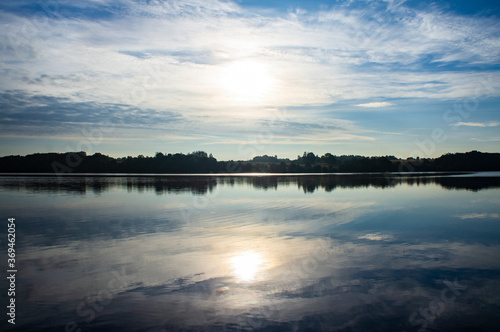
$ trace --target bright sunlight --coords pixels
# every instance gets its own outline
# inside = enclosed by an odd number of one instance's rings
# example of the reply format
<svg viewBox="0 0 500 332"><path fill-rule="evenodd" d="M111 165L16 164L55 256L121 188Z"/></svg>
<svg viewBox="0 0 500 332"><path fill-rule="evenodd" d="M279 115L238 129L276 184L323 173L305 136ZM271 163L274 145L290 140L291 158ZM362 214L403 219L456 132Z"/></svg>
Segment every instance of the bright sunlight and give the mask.
<svg viewBox="0 0 500 332"><path fill-rule="evenodd" d="M234 62L222 70L221 76L219 82L222 89L226 91L227 96L231 99L239 101L254 102L262 101L270 94L273 83L273 79L269 73L267 66L261 62L249 60Z"/></svg>
<svg viewBox="0 0 500 332"><path fill-rule="evenodd" d="M248 252L244 252L237 255L230 260L234 275L242 282L250 282L254 280L257 274L260 270L262 266L263 261L260 254L250 251Z"/></svg>

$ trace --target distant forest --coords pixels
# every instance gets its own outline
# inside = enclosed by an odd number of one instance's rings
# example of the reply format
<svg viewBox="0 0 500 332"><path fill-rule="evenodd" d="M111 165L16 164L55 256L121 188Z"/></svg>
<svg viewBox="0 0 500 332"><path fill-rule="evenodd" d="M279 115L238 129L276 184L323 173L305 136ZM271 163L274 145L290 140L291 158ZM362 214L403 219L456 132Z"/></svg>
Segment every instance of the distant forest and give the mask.
<svg viewBox="0 0 500 332"><path fill-rule="evenodd" d="M311 152L305 152L294 160L277 158L277 156L259 156L247 161L219 161L202 150L187 154L166 154L159 152L153 157L146 157L142 155L135 157L114 158L98 153L89 156L84 152L50 153L40 153L23 156L8 156L0 158L0 173L116 173L191 174L214 173L334 173L367 172L422 172L445 171L500 171L500 153L485 153L474 151L463 153L446 154L434 159L428 158L417 158L399 159L393 156L369 157L350 155L337 156L330 153L319 156Z"/></svg>

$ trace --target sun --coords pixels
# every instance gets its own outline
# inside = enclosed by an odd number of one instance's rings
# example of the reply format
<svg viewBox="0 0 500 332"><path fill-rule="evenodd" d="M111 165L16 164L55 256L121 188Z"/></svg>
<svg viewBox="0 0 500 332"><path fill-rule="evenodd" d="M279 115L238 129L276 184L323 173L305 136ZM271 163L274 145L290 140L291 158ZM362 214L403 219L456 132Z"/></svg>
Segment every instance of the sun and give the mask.
<svg viewBox="0 0 500 332"><path fill-rule="evenodd" d="M233 273L238 280L244 282L249 282L253 281L258 273L262 267L263 261L261 257L258 253L251 251L241 253L231 258L230 262L233 272Z"/></svg>
<svg viewBox="0 0 500 332"><path fill-rule="evenodd" d="M273 83L273 79L270 74L268 66L265 63L253 60L243 60L234 62L223 68L219 79L219 84L224 92L225 96L234 101L257 102L267 99L270 95Z"/></svg>

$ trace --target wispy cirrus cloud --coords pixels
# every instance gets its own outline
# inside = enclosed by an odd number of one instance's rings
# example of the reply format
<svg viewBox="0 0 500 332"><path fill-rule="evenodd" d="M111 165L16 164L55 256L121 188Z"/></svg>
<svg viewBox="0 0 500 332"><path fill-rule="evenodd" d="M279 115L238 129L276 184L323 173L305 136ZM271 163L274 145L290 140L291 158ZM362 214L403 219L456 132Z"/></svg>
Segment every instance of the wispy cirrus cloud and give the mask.
<svg viewBox="0 0 500 332"><path fill-rule="evenodd" d="M68 92L87 89L97 96L103 96L103 86L109 97L120 98L124 90L133 89L141 75L148 75L152 62L161 60L162 66L157 74L163 86L149 92L148 102L150 107L166 102L170 104L179 102L165 91L175 91L175 95L185 95L182 106L201 106L199 100L203 98L229 108L213 80L217 73L217 66L250 57L269 64L279 81L271 102L280 105L296 105L314 103L331 103L339 99L368 98L385 94L395 97L443 97L462 96L462 92L474 86L469 83L475 78L469 73L459 73L457 63L482 63L495 65L500 57L494 46L499 43L497 21L488 19L462 18L443 12L430 13L402 7L387 7L385 11L374 5L353 9L339 9L289 14L279 19L251 11L232 2L212 1L202 3L198 1L150 3L127 1L120 6L101 6L100 10L114 13L105 20L75 19L69 13L78 12L78 7L60 6L58 19L49 27L37 25L29 40L20 35L17 46L31 47L35 62L21 64L31 85L25 88L42 88L52 93L57 93L50 81L39 82L30 69L38 68L35 72L45 71L44 75L74 75L82 71L93 78L91 87L88 81L67 88ZM15 10L1 13L14 31L21 31L26 22L26 14L19 18ZM112 89L109 83L117 77L122 78L118 89ZM444 64L453 65L447 72L438 69ZM13 44L4 33L5 45ZM374 21L373 15L383 15L379 21ZM200 85L189 84L194 80L204 83ZM390 72L389 79L380 73ZM64 61L59 61L61 53L65 55ZM397 82L414 83L401 86ZM19 58L14 51L10 58ZM479 37L474 39L467 38L472 34ZM53 72L57 63L59 73ZM128 34L121 33L126 26Z"/></svg>
<svg viewBox="0 0 500 332"><path fill-rule="evenodd" d="M496 136L498 137L482 138L471 138L471 140L478 142L499 142L500 140L500 136Z"/></svg>
<svg viewBox="0 0 500 332"><path fill-rule="evenodd" d="M458 122L451 125L454 126L460 126L475 127L479 127L483 128L488 127L495 127L500 126L500 122Z"/></svg>
<svg viewBox="0 0 500 332"><path fill-rule="evenodd" d="M393 106L394 104L390 102L369 102L371 103L366 103L354 105L358 107L373 108L380 108L384 107Z"/></svg>
<svg viewBox="0 0 500 332"><path fill-rule="evenodd" d="M462 220L477 219L500 219L500 214L496 213L470 213L472 214L457 215L456 217Z"/></svg>
<svg viewBox="0 0 500 332"><path fill-rule="evenodd" d="M371 233L367 234L358 236L358 239L363 239L373 241L383 241L392 240L394 237L392 235L379 233Z"/></svg>

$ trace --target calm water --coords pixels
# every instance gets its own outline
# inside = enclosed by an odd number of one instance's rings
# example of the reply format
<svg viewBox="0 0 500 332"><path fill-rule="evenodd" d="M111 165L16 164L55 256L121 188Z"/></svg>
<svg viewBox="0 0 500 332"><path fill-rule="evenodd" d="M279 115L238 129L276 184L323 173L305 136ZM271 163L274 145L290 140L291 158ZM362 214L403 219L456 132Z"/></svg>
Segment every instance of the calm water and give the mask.
<svg viewBox="0 0 500 332"><path fill-rule="evenodd" d="M16 326L7 325L4 311L0 327L4 330L37 331L268 331L499 331L500 325L500 177L484 173L480 175L389 178L380 175L211 177L66 177L62 179L43 177L0 177L0 210L5 222L0 232L2 249L1 270L7 273L6 218L15 216L17 235ZM8 300L6 279L2 276L0 300L4 309Z"/></svg>

